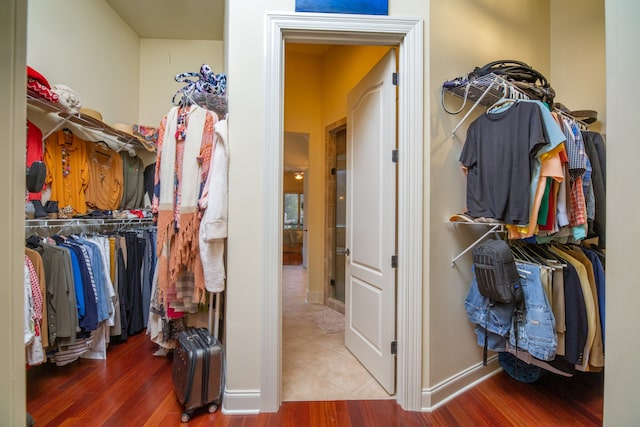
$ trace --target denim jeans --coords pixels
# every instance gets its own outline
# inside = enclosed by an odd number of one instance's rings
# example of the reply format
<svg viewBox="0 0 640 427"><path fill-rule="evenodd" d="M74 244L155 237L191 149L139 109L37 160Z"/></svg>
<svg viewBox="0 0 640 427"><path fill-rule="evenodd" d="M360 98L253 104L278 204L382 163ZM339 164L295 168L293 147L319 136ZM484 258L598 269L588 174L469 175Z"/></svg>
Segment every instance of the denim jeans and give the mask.
<svg viewBox="0 0 640 427"><path fill-rule="evenodd" d="M485 326L487 331L488 349L497 352L506 350L506 340L512 327L512 321L514 304L497 304L490 307L489 299L479 293L476 277L474 272L470 289L465 301L465 310L470 321L475 324L474 331L476 333L478 345L484 346Z"/></svg>
<svg viewBox="0 0 640 427"><path fill-rule="evenodd" d="M542 360L554 360L557 344L557 337L555 329L555 319L541 283L541 266L517 262L516 265L521 278L521 282L524 295L525 306L524 311L524 322L518 322L518 348L526 350L533 356ZM509 339L511 344L515 347L516 343L514 327L511 328Z"/></svg>
<svg viewBox="0 0 640 427"><path fill-rule="evenodd" d="M555 320L541 283L540 274L540 266L521 263L516 263L521 279L525 302L524 321L519 324L518 331L518 347L529 352L532 356L544 360L552 360L555 356L557 337L555 329ZM485 325L487 331L488 349L494 351L506 351L506 338L515 347L515 332L513 318L515 304L497 304L490 306L489 299L480 294L474 272L470 289L465 301L465 310L470 321L475 324L474 331L477 336L478 345L484 346Z"/></svg>

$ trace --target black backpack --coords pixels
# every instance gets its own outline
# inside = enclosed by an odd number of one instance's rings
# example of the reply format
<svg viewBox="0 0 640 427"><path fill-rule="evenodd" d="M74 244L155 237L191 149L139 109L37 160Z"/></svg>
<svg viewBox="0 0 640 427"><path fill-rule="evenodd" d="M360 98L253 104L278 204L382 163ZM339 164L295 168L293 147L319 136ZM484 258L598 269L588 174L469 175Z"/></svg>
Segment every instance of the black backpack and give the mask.
<svg viewBox="0 0 640 427"><path fill-rule="evenodd" d="M520 283L520 279L512 252L509 246L505 241L491 239L480 244L473 249L473 261L475 268L475 273L480 294L490 299L492 303L520 303L523 299L523 292Z"/></svg>

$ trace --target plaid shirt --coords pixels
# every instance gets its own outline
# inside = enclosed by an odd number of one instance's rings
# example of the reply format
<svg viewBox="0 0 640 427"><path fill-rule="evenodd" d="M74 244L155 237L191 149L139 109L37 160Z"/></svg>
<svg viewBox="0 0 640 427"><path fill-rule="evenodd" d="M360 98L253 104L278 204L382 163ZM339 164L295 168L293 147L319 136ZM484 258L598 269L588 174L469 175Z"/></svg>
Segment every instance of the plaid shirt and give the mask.
<svg viewBox="0 0 640 427"><path fill-rule="evenodd" d="M586 206L581 177L578 177L571 182L570 197L571 206L570 217L570 226L573 227L585 224L586 222Z"/></svg>
<svg viewBox="0 0 640 427"><path fill-rule="evenodd" d="M570 119L563 118L563 129L567 139L566 144L567 151L569 158L569 169L572 181L582 176L586 170L586 164L587 158L581 133L576 123L569 120Z"/></svg>

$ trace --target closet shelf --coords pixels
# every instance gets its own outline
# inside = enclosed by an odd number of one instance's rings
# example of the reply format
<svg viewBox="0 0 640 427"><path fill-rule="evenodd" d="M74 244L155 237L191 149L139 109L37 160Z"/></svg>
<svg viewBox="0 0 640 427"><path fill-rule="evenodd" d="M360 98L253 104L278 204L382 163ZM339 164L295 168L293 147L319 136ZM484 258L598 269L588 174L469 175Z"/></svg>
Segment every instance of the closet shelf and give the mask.
<svg viewBox="0 0 640 427"><path fill-rule="evenodd" d="M116 151L133 151L141 149L154 152L155 148L143 140L125 132L116 129L86 114L80 113L72 114L66 111L59 105L39 97L33 92L28 89L27 94L28 118L44 131L43 139L61 128L66 127L83 139L92 142L103 141Z"/></svg>
<svg viewBox="0 0 640 427"><path fill-rule="evenodd" d="M470 80L465 79L456 80L443 84L443 98L445 93L464 99L460 112L465 106L468 101L473 101L474 103L451 132L453 136L478 105L488 108L503 98L513 99L530 100L530 96L519 88L507 80L494 73L490 73L483 76ZM588 123L574 117L565 111L554 108L553 110L575 122L584 130L588 130ZM444 103L444 97L442 101Z"/></svg>
<svg viewBox="0 0 640 427"><path fill-rule="evenodd" d="M469 245L462 251L451 260L451 267L454 267L457 260L459 259L476 246L492 233L505 232L505 224L492 222L475 222L453 221L448 222L455 225L476 226L481 225L479 226L491 227L484 234L475 241Z"/></svg>
<svg viewBox="0 0 640 427"><path fill-rule="evenodd" d="M464 116L452 131L453 136L475 108L479 105L489 107L494 104L499 100L506 97L512 99L521 99L530 100L529 96L517 87L501 77L493 73L490 73L483 76L470 80L461 80L459 84L449 85L443 84L443 97L445 92L464 99L463 108L467 101L474 101L473 106L468 110Z"/></svg>

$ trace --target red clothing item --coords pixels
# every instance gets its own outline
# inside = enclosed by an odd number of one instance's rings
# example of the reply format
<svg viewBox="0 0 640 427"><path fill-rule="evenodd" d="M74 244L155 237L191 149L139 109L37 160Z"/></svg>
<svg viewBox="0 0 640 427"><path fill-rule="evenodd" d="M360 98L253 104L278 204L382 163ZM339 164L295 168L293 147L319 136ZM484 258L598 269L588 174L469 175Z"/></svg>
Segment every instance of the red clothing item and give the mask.
<svg viewBox="0 0 640 427"><path fill-rule="evenodd" d="M43 135L41 130L31 122L27 120L27 130L26 153L26 166L28 167L35 161L43 161L43 144L42 137ZM41 192L33 193L29 192L28 197L29 200L41 200Z"/></svg>

